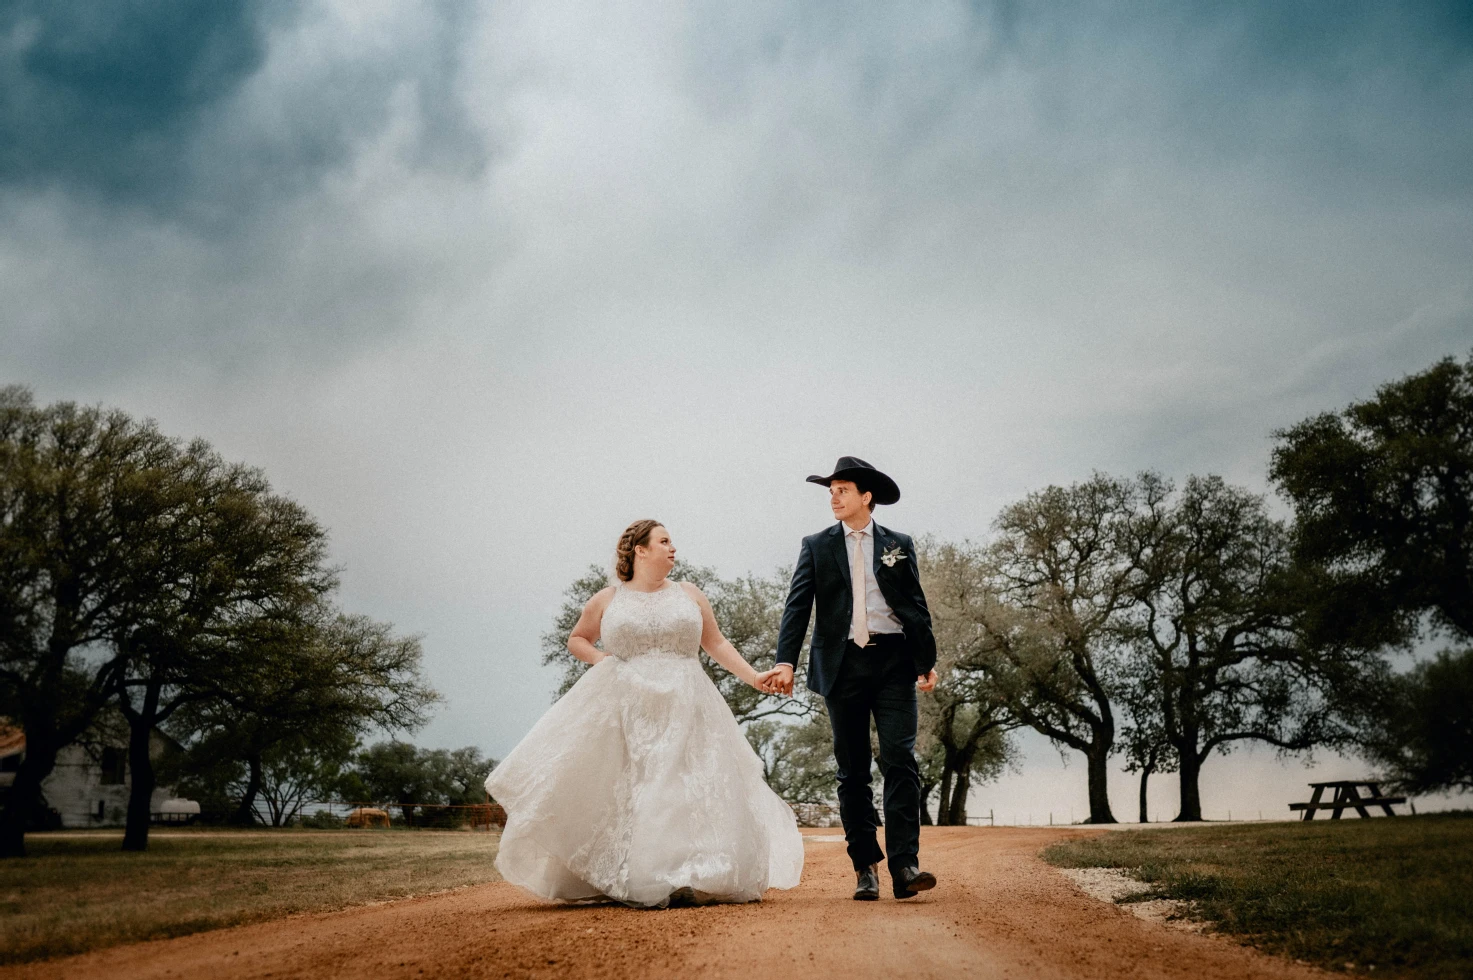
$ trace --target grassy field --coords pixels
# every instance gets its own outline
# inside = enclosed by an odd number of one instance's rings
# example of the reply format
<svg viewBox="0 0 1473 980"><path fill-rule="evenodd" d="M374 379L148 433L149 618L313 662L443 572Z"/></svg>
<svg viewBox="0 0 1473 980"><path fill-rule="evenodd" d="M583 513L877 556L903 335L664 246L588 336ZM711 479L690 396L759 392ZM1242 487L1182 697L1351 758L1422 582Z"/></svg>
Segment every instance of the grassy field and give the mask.
<svg viewBox="0 0 1473 980"><path fill-rule="evenodd" d="M1124 831L1050 847L1043 857L1059 867L1116 867L1155 887L1141 898L1165 897L1193 902L1194 915L1261 948L1335 970L1441 980L1473 978L1473 812L1390 818Z"/></svg>
<svg viewBox="0 0 1473 980"><path fill-rule="evenodd" d="M127 942L178 935L308 911L321 911L498 880L493 864L500 835L485 832L384 830L332 831L234 831L186 830L154 833L146 854L120 852L121 834L52 834L27 837L28 858L0 861L0 964L81 952Z"/></svg>

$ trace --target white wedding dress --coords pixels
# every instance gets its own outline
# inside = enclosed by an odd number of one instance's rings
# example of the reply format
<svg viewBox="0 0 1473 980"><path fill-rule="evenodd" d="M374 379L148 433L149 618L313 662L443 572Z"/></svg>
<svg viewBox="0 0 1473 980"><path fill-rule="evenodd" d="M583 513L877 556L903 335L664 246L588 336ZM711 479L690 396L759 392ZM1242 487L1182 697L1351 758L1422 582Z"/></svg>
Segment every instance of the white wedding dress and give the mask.
<svg viewBox="0 0 1473 980"><path fill-rule="evenodd" d="M505 879L543 898L560 901L615 900L636 907L663 907L675 901L758 901L767 889L796 887L803 865L803 845L792 810L765 784L761 764L698 658L702 626L700 609L680 584L668 581L662 589L647 594L619 585L603 615L600 637L608 656L586 672L486 779L486 788L509 815L495 864Z"/></svg>

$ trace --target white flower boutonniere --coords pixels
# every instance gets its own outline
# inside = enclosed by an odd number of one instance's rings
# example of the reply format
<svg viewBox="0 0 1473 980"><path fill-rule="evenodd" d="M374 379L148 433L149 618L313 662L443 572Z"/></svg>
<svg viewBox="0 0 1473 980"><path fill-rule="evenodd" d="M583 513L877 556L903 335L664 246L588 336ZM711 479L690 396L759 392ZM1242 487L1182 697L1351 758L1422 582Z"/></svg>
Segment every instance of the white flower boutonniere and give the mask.
<svg viewBox="0 0 1473 980"><path fill-rule="evenodd" d="M898 545L881 554L881 562L887 567L893 567L897 561L906 560L907 557Z"/></svg>

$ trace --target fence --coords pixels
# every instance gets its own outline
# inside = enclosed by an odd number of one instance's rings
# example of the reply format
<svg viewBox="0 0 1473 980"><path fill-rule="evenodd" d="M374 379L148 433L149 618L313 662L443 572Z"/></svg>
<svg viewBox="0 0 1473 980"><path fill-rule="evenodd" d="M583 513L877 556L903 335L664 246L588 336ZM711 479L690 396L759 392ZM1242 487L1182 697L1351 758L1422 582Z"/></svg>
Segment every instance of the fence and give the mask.
<svg viewBox="0 0 1473 980"><path fill-rule="evenodd" d="M376 810L388 814L394 809L400 809L400 822L411 822L402 814L418 810L443 813L452 818L458 815L465 818L459 822L474 830L479 829L489 830L504 827L506 822L506 813L502 805L492 802L477 804L440 804L364 801L311 801L303 805L302 811L313 806L312 817L325 812L335 818L339 809L344 810L343 816L345 821L356 811Z"/></svg>
<svg viewBox="0 0 1473 980"><path fill-rule="evenodd" d="M459 812L465 818L458 822L475 829L489 830L506 826L506 812L499 803L469 804L435 804L368 801L314 801L303 805L303 810L315 807L314 813L326 812L334 816L345 816L355 810L376 809L389 813L396 809L402 813L398 822L405 822L404 810L442 812L452 818ZM993 808L984 816L969 816L966 821L967 826L1067 826L1076 823L1074 811L1037 813L1020 811L1000 814ZM830 829L841 825L839 808L831 805L808 803L791 804L799 826ZM1250 814L1229 810L1222 816L1208 821L1252 822L1266 820L1261 811L1254 811Z"/></svg>
<svg viewBox="0 0 1473 980"><path fill-rule="evenodd" d="M792 804L792 808L800 826L820 828L840 826L839 812L838 808L833 806L820 804Z"/></svg>
<svg viewBox="0 0 1473 980"><path fill-rule="evenodd" d="M968 817L967 824L974 826L997 826L1030 827L1083 825L1085 820L1077 816L1075 811L1010 811L998 812L989 809L987 816ZM1246 811L1231 809L1203 815L1203 823L1242 822L1280 822L1298 817L1267 815L1261 810ZM1150 820L1149 824L1170 824L1175 822L1171 817ZM1135 824L1135 820L1131 818L1122 818L1118 821L1123 824Z"/></svg>
<svg viewBox="0 0 1473 980"><path fill-rule="evenodd" d="M823 804L791 804L799 826L818 828L841 827L839 807ZM997 826L993 813L991 810L986 817L968 817L966 823L970 826ZM882 812L881 808L877 805L877 811Z"/></svg>

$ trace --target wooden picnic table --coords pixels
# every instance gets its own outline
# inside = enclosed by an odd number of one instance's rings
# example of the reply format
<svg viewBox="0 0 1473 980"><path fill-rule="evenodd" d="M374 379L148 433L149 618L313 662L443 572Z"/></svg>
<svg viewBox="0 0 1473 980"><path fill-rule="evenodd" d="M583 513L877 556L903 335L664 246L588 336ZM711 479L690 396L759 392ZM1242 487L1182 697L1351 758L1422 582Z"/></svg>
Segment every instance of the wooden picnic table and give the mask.
<svg viewBox="0 0 1473 980"><path fill-rule="evenodd" d="M1307 803L1293 803L1289 805L1291 811L1304 811L1303 820L1312 820L1317 810L1332 810L1331 819L1339 820L1345 809L1355 809L1361 818L1370 818L1367 806L1381 806L1386 816L1396 816L1391 806L1406 803L1406 797L1383 795L1378 781L1363 779L1359 780L1342 780L1308 783L1313 789L1312 799ZM1322 803L1321 799L1326 788L1333 788L1334 794L1330 802ZM1359 787L1366 787L1368 795L1361 795Z"/></svg>

